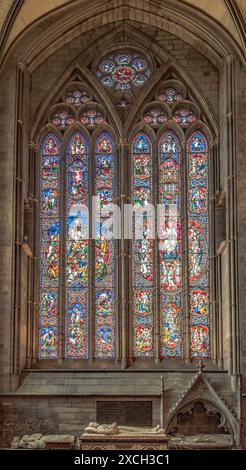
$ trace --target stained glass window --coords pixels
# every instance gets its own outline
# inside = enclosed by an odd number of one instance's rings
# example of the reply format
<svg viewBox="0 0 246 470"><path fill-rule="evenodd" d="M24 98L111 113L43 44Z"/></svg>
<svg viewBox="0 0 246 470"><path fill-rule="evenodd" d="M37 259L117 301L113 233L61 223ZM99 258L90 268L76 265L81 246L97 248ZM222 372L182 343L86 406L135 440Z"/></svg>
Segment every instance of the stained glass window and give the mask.
<svg viewBox="0 0 246 470"><path fill-rule="evenodd" d="M109 133L103 132L98 138L95 145L94 159L95 171L95 194L99 199L99 203L101 214L101 218L97 232L95 243L95 310L95 357L101 359L110 359L115 357L116 320L115 317L115 279L116 274L115 257L115 242L112 238L110 241L104 232L111 214L110 207L114 200L115 178L115 145Z"/></svg>
<svg viewBox="0 0 246 470"><path fill-rule="evenodd" d="M71 137L68 143L67 150L66 206L66 213L67 217L66 222L66 312L65 325L66 323L65 343L66 357L71 358L87 358L88 352L88 250L87 219L85 220L85 211L83 209L88 207L88 144L84 136L79 132L75 132Z"/></svg>
<svg viewBox="0 0 246 470"><path fill-rule="evenodd" d="M147 111L144 116L144 122L148 124L152 127L159 127L159 126L167 121L168 117L164 110L163 109L159 107L154 107L156 108L152 108Z"/></svg>
<svg viewBox="0 0 246 470"><path fill-rule="evenodd" d="M176 88L170 87L163 90L159 93L158 99L161 101L167 102L167 103L171 104L182 100L184 96L175 89Z"/></svg>
<svg viewBox="0 0 246 470"><path fill-rule="evenodd" d="M51 122L61 130L65 130L67 127L75 122L75 120L71 113L65 110L63 110L55 113L52 117Z"/></svg>
<svg viewBox="0 0 246 470"><path fill-rule="evenodd" d="M189 127L189 125L194 123L197 119L196 115L190 110L183 108L181 108L175 112L173 116L173 118L174 122L178 124L182 127L185 128Z"/></svg>
<svg viewBox="0 0 246 470"><path fill-rule="evenodd" d="M59 301L59 273L60 251L60 146L58 140L54 134L50 133L45 138L41 144L40 161L41 182L40 193L40 252L39 275L40 304L39 307L39 357L47 359L58 357L58 323Z"/></svg>
<svg viewBox="0 0 246 470"><path fill-rule="evenodd" d="M124 140L120 135L122 166L117 159L117 145L100 104L77 108L93 98L73 82L62 98L70 105L60 103L48 118L61 132L47 132L40 145L40 190L39 241L40 245L39 278L39 305L38 338L40 359L96 360L118 360L122 353L136 361L146 359L184 358L189 353L191 359L207 358L210 354L209 287L208 140L201 131L191 131L186 148L182 150L178 134L197 121L196 106L185 101L176 107L175 103L183 100L185 93L181 85L173 87L166 82L158 96L159 103L148 103L142 116L141 125L128 143L130 151L129 160ZM102 59L98 66L97 75L104 85L121 91L115 106L128 107L134 98L128 91L145 83L151 74L151 64L141 54L120 52ZM132 237L126 250L119 251L120 245L112 231L113 215L120 199L126 203L132 202ZM172 126L168 127L169 111L174 105ZM122 274L128 268L128 289ZM118 182L118 178L127 178L129 174L129 181ZM127 338L121 338L122 331L126 332ZM125 309L117 308L120 299L120 306L126 305ZM125 318L121 310L130 314ZM153 232L153 207L155 219ZM123 212L121 222L126 217Z"/></svg>
<svg viewBox="0 0 246 470"><path fill-rule="evenodd" d="M108 56L98 65L97 75L101 82L105 87L118 89L121 90L129 90L133 87L134 88L144 85L148 79L151 73L150 67L145 58L136 54L120 53L120 54Z"/></svg>
<svg viewBox="0 0 246 470"><path fill-rule="evenodd" d="M103 117L100 111L90 110L88 110L81 115L80 121L83 125L89 129L93 129L99 125L100 125L104 122Z"/></svg>
<svg viewBox="0 0 246 470"><path fill-rule="evenodd" d="M181 198L182 194L181 185L181 163L180 144L178 139L174 132L170 131L166 131L162 137L159 144L159 203L165 210L164 216L160 221L159 234L160 238L159 242L160 290L160 343L161 357L175 357L177 358L182 356L182 278L183 274L182 267L181 219Z"/></svg>
<svg viewBox="0 0 246 470"><path fill-rule="evenodd" d="M132 242L132 270L133 304L132 312L133 320L133 353L135 357L148 357L153 355L153 284L154 280L153 267L153 241L149 236L148 224L149 220L146 213L138 209L144 209L147 205L152 203L152 148L151 141L145 133L141 132L136 135L132 145L132 158L133 162L132 175L132 183L133 205L137 210L135 213L133 232L134 239ZM136 228L136 224L141 232L141 238L137 239Z"/></svg>
<svg viewBox="0 0 246 470"><path fill-rule="evenodd" d="M208 266L208 145L205 136L200 132L195 132L189 139L187 148L188 168L188 237L189 247L188 276L190 296L191 336L191 356L195 358L200 357L207 357L209 354L209 289Z"/></svg>
<svg viewBox="0 0 246 470"><path fill-rule="evenodd" d="M79 90L80 89L74 89L68 93L65 99L66 102L73 105L78 106L90 100L90 98L87 93L87 92Z"/></svg>

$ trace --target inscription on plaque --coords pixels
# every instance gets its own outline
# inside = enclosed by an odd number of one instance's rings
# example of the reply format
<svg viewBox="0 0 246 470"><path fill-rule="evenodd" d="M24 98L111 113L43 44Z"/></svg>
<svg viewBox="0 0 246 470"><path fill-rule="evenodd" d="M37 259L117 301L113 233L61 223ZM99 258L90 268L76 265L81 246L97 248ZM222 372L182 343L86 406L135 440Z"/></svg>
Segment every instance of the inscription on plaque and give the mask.
<svg viewBox="0 0 246 470"><path fill-rule="evenodd" d="M140 426L152 427L152 401L97 401L97 422L100 423L111 424L109 423L115 422L119 425Z"/></svg>

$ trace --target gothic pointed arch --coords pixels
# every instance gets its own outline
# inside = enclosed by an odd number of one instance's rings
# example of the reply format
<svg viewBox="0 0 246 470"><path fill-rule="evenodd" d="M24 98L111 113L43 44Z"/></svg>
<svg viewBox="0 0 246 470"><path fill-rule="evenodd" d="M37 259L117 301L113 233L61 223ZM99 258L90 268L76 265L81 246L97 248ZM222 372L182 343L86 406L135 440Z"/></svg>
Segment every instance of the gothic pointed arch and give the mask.
<svg viewBox="0 0 246 470"><path fill-rule="evenodd" d="M214 430L214 434L227 434L232 436L233 442L238 443L239 439L237 421L228 403L223 400L214 387L211 379L207 377L207 374L202 370L195 374L170 409L166 421L166 429L167 433L188 434L184 429L186 424L189 420L189 424L192 428L192 420L200 422L200 430L202 434L206 433L206 427L209 428L209 422L213 422ZM196 431L199 433L199 424ZM190 419L186 420L189 414ZM191 428L190 434L193 434ZM183 424L184 428L182 429Z"/></svg>

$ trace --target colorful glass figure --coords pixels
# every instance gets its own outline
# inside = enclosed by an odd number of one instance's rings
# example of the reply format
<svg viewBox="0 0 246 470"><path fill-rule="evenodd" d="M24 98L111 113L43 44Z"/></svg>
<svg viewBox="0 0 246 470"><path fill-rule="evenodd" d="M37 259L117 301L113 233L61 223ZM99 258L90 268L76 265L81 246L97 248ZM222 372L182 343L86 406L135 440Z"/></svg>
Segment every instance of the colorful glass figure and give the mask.
<svg viewBox="0 0 246 470"><path fill-rule="evenodd" d="M109 88L114 88L117 90L129 90L133 88L139 87L145 84L151 73L151 71L146 59L135 54L129 54L121 53L119 54L110 56L106 58L100 63L97 71L97 75L103 85Z"/></svg>
<svg viewBox="0 0 246 470"><path fill-rule="evenodd" d="M132 314L133 322L133 336L134 340L133 349L133 353L135 357L148 357L153 356L153 283L154 279L153 268L153 240L149 238L148 224L152 221L148 221L147 214L143 214L138 217L137 212L139 208L143 208L152 202L152 145L150 139L144 132L140 132L135 136L132 146L132 190L133 206L136 211L134 220L132 248L132 274L133 296L133 310ZM136 229L143 233L141 239L136 239Z"/></svg>
<svg viewBox="0 0 246 470"><path fill-rule="evenodd" d="M203 133L196 131L189 139L187 148L188 164L188 270L188 278L190 294L191 339L191 357L196 358L209 357L209 291L208 260L208 146L206 138Z"/></svg>
<svg viewBox="0 0 246 470"><path fill-rule="evenodd" d="M153 324L152 301L152 290L137 290L137 288L134 292L134 340L133 349L136 357L147 357L153 355Z"/></svg>
<svg viewBox="0 0 246 470"><path fill-rule="evenodd" d="M163 101L169 104L175 103L180 101L183 99L183 95L174 88L172 86L161 91L158 97L159 101Z"/></svg>
<svg viewBox="0 0 246 470"><path fill-rule="evenodd" d="M88 348L87 344L88 338L88 325L87 314L88 310L87 301L87 293L86 289L76 290L71 289L67 290L66 321L66 332L65 351L66 357L71 358L87 358L88 354Z"/></svg>
<svg viewBox="0 0 246 470"><path fill-rule="evenodd" d="M159 223L159 249L160 283L160 327L161 357L182 357L182 304L181 300L182 280L182 258L181 235L181 167L180 144L178 138L172 131L166 131L161 138L159 145L159 201L165 211L163 219Z"/></svg>
<svg viewBox="0 0 246 470"><path fill-rule="evenodd" d="M115 355L116 321L114 292L115 286L116 264L115 255L115 241L106 239L103 228L107 223L110 213L105 215L104 211L114 200L114 194L115 174L114 170L115 150L115 146L111 136L106 132L104 132L96 139L94 157L95 181L94 185L95 195L99 196L100 201L101 219L99 228L99 232L95 241L95 289L94 293L95 297L95 357L98 359L113 359Z"/></svg>
<svg viewBox="0 0 246 470"><path fill-rule="evenodd" d="M180 296L181 295L177 294L172 296L168 295L163 295L161 299L161 324L162 326L161 331L161 335L160 339L162 347L162 357L182 357L182 320L180 300Z"/></svg>
<svg viewBox="0 0 246 470"><path fill-rule="evenodd" d="M184 128L188 128L189 126L197 121L197 117L196 116L191 110L183 108L179 108L174 114L173 117L173 121L177 124Z"/></svg>
<svg viewBox="0 0 246 470"><path fill-rule="evenodd" d="M63 111L57 111L52 117L51 122L57 127L61 130L65 130L68 126L72 125L75 121L75 120L72 114L65 110L61 110Z"/></svg>
<svg viewBox="0 0 246 470"><path fill-rule="evenodd" d="M104 121L103 118L103 117L100 111L90 110L88 110L81 115L80 121L84 126L91 130L95 128L100 125L102 125Z"/></svg>
<svg viewBox="0 0 246 470"><path fill-rule="evenodd" d="M115 355L115 322L114 303L113 290L102 290L96 289L95 296L95 308L96 314L95 335L95 339L96 343L95 347L96 351L96 357L99 359L112 359Z"/></svg>
<svg viewBox="0 0 246 470"><path fill-rule="evenodd" d="M65 99L66 102L73 105L78 106L87 102L91 99L90 98L86 92L79 89L74 89L68 93Z"/></svg>
<svg viewBox="0 0 246 470"><path fill-rule="evenodd" d="M40 155L40 197L41 201L40 208L40 253L39 276L39 357L42 359L54 359L58 357L58 315L59 281L60 245L60 147L59 142L54 134L50 133L42 140Z"/></svg>
<svg viewBox="0 0 246 470"><path fill-rule="evenodd" d="M66 190L66 211L67 215L66 224L66 304L65 327L65 353L67 358L77 358L86 359L88 355L88 260L87 219L84 219L83 212L83 207L88 208L88 144L86 139L82 133L76 131L70 138L67 147L67 157L66 161L67 167Z"/></svg>
<svg viewBox="0 0 246 470"><path fill-rule="evenodd" d="M156 107L157 108L152 108L147 111L144 116L144 122L154 128L158 128L159 126L163 124L167 121L168 117L164 110L162 108Z"/></svg>

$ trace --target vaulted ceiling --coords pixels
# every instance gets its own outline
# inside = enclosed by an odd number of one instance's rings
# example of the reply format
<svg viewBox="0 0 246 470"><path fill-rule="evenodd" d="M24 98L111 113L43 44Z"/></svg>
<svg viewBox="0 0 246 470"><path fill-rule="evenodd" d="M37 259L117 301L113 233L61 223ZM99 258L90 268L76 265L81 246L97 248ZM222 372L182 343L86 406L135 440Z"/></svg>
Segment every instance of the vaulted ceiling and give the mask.
<svg viewBox="0 0 246 470"><path fill-rule="evenodd" d="M2 49L7 50L20 34L34 23L46 15L51 13L62 7L72 4L77 7L79 4L88 6L88 0L44 0L40 1L34 0L0 0L0 27L2 27L2 32L0 38L0 45ZM162 0L162 7L165 7L165 1L174 5L178 3L183 4L188 4L193 8L201 12L211 19L216 20L234 39L245 53L246 37L246 0ZM112 0L114 6L124 5L128 1L120 0ZM157 0L146 0L141 2L144 4L156 3ZM111 1L107 0L101 3L107 4ZM136 0L136 4L140 2Z"/></svg>

